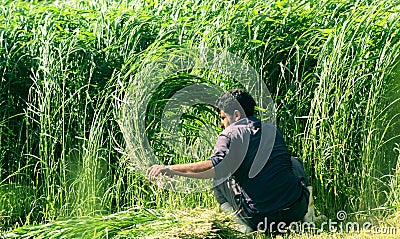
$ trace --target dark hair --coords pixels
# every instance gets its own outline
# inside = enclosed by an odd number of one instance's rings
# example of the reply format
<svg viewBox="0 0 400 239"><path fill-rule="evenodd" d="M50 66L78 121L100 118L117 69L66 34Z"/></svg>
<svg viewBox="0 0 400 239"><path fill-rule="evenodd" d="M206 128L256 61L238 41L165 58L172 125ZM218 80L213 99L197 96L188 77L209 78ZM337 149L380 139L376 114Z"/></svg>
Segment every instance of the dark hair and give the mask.
<svg viewBox="0 0 400 239"><path fill-rule="evenodd" d="M229 115L233 115L234 110L236 110L243 111L241 110L242 108L244 112L246 116L246 117L253 116L254 114L254 108L256 105L255 101L254 101L253 97L243 90L239 89L233 89L226 92L217 99L216 104L216 110L218 111L222 110Z"/></svg>

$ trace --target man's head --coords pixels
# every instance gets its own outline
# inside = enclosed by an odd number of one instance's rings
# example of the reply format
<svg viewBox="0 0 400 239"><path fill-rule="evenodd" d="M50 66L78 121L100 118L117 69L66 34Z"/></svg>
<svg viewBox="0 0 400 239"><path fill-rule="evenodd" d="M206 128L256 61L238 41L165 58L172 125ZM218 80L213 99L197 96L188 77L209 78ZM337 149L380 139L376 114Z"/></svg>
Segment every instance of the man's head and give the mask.
<svg viewBox="0 0 400 239"><path fill-rule="evenodd" d="M221 119L221 127L226 128L230 124L237 121L242 118L248 117L254 115L254 108L256 104L253 98L246 92L240 89L233 89L226 92L221 96L219 98L216 103L216 108L220 115Z"/></svg>

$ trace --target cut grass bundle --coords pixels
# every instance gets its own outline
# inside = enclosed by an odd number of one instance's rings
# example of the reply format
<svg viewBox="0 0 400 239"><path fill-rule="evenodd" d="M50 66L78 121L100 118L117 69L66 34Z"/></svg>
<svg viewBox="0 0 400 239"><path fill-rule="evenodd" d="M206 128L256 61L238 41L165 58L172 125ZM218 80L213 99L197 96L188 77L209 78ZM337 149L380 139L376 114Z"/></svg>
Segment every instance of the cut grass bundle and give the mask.
<svg viewBox="0 0 400 239"><path fill-rule="evenodd" d="M225 238L243 238L245 237L233 229L233 225L231 221L223 215L211 210L199 209L195 209L187 211L169 211L161 210L157 211L141 208L136 208L126 211L122 211L118 213L105 216L90 217L90 216L72 218L65 220L60 219L49 223L35 226L25 226L5 233L2 238L83 238L87 239L92 238L189 238L219 238L219 234L223 232Z"/></svg>
<svg viewBox="0 0 400 239"><path fill-rule="evenodd" d="M88 217L90 216L72 218L65 220L54 221L49 223L36 226L27 226L18 228L10 232L5 235L6 238L103 238L114 237L120 232L126 230L132 230L132 232L138 227L144 224L151 222L161 223L165 220L171 220L171 218L164 218L152 211L148 210L137 210L133 209L129 211L120 212L116 214L102 217ZM138 230L140 234L143 231ZM143 233L147 233L145 230Z"/></svg>

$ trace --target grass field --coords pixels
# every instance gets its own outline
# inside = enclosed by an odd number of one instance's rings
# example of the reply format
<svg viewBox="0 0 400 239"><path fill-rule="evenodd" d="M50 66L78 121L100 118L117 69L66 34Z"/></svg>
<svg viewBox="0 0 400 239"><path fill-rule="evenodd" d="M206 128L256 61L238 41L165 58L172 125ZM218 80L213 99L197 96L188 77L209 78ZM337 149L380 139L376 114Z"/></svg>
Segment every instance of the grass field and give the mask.
<svg viewBox="0 0 400 239"><path fill-rule="evenodd" d="M0 237L67 238L124 238L147 237L218 238L246 238L234 230L233 222L217 211L209 181L180 180L174 184L175 192L149 182L143 171L154 162L169 164L202 160L211 154L214 141L218 133L217 116L209 105L196 103L174 106L177 95L192 86L214 86L225 91L234 87L250 88L253 81L240 81L231 75L246 78L255 74L268 89L276 111L276 123L283 132L291 154L302 157L314 191L317 212L335 220L338 212L345 211L349 222L371 222L400 229L399 219L400 193L400 2L396 0L337 0L333 1L253 0L218 1L184 0L132 0L8 1L2 0L0 11ZM210 49L211 59L218 59L216 53L230 53L248 64L247 70L231 72L229 68L191 65L183 69L176 68L174 57L184 52L188 59L200 60L198 49ZM315 238L371 238L377 236L366 233L324 233ZM180 126L167 129L162 118L180 114ZM308 238L309 234L303 233L286 237ZM263 238L259 233L249 237ZM381 237L391 237L389 232Z"/></svg>

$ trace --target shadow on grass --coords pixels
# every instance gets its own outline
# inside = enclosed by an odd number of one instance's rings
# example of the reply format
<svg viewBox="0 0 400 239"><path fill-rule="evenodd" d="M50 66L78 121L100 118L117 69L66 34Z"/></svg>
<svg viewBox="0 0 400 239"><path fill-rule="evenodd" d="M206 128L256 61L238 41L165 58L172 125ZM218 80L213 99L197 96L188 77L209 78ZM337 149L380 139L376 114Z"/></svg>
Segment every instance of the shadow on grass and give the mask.
<svg viewBox="0 0 400 239"><path fill-rule="evenodd" d="M254 232L247 235L243 233L236 230L234 225L231 220L226 219L226 220L212 220L211 230L205 232L200 235L195 235L188 233L180 234L178 238L191 239L202 239L207 238L214 239L267 239L271 238L271 239L276 237L276 235L271 235L263 234L259 232Z"/></svg>

